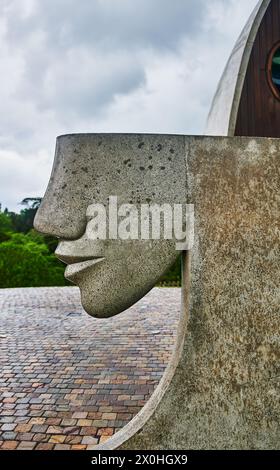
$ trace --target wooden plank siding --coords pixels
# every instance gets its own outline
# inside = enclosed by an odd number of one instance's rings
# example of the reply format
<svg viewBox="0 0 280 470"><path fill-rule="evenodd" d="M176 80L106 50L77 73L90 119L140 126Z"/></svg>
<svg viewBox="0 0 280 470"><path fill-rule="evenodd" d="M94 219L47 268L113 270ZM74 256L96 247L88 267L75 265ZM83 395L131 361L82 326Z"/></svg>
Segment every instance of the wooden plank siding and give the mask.
<svg viewBox="0 0 280 470"><path fill-rule="evenodd" d="M266 12L258 32L256 38L250 58L240 101L235 131L235 136L280 137L280 101L276 98L271 90L267 77L267 66L269 54L272 49L280 40L280 0L272 0Z"/></svg>

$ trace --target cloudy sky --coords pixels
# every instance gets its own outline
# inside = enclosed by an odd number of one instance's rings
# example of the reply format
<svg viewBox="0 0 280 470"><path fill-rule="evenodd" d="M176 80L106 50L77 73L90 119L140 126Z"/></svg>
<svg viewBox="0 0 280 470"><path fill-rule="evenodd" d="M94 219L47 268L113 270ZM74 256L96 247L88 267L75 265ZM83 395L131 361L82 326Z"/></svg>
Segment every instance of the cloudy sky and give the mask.
<svg viewBox="0 0 280 470"><path fill-rule="evenodd" d="M56 136L64 133L87 132L136 132L202 134L213 94L229 54L257 0L28 0L0 0L0 162L0 203L11 210L20 211L19 203L24 197L42 196L47 184L52 164Z"/></svg>

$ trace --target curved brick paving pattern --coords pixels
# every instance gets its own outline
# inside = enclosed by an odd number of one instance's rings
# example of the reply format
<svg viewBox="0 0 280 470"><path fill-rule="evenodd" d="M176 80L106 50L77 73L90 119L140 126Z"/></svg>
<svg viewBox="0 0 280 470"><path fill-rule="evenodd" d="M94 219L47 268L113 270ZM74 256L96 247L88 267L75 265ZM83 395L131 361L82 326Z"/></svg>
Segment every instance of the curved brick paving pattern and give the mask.
<svg viewBox="0 0 280 470"><path fill-rule="evenodd" d="M179 313L180 289L155 289L128 311L113 319L97 320L90 317L82 310L78 289L74 287L65 288L9 289L0 290L0 390L1 397L0 422L0 449L90 449L98 443L102 442L127 423L141 408L150 396L162 375L171 354Z"/></svg>

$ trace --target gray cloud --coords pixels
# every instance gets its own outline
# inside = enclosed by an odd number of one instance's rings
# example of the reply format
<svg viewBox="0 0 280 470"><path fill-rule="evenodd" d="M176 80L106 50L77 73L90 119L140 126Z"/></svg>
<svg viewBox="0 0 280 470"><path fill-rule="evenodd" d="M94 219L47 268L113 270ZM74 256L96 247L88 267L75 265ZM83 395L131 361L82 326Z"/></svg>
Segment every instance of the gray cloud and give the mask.
<svg viewBox="0 0 280 470"><path fill-rule="evenodd" d="M126 49L140 47L162 48L171 49L176 46L182 35L187 35L197 34L201 28L202 22L201 20L205 12L205 1L201 0L86 0L79 2L72 0L40 0L30 15L22 18L19 23L16 11L18 6L16 1L11 3L15 6L6 9L9 29L9 38L15 42L19 41L38 28L48 35L48 42L63 50L67 48L79 45L86 45L91 42L105 49L110 48L122 47Z"/></svg>
<svg viewBox="0 0 280 470"><path fill-rule="evenodd" d="M258 0L219 0L84 0L80 2L72 0L0 0L0 60L2 71L0 77L0 153L2 170L0 176L0 202L18 210L16 203L25 196L43 194L51 166L56 135L68 132L140 132L201 133L216 85L230 51L250 12ZM11 175L9 185L6 179Z"/></svg>

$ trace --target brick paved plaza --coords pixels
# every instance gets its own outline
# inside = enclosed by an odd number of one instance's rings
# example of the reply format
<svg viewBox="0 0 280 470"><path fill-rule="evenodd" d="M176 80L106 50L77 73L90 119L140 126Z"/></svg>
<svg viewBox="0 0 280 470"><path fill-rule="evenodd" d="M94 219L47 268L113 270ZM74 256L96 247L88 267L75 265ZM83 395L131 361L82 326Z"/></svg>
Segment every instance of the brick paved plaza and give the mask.
<svg viewBox="0 0 280 470"><path fill-rule="evenodd" d="M8 289L0 290L0 434L0 449L57 449L92 449L97 443L102 442L126 424L141 408L150 396L160 379L169 359L174 341L180 306L180 289L155 289L130 310L112 319L97 320L88 316L81 307L78 288L73 287L64 288Z"/></svg>

